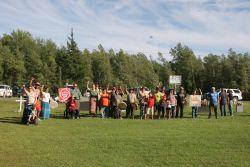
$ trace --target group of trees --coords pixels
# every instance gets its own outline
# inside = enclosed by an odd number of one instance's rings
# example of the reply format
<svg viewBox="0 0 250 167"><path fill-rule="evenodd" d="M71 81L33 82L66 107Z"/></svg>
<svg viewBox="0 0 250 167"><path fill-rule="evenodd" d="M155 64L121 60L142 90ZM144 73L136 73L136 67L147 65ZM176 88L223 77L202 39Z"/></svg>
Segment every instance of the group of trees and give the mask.
<svg viewBox="0 0 250 167"><path fill-rule="evenodd" d="M88 80L97 83L101 86L112 85L118 85L131 87L144 86L152 88L160 84L165 85L168 83L169 75L182 75L182 84L188 93L196 88L200 88L204 91L208 91L212 85L218 88L224 87L231 88L240 88L243 92L248 93L250 89L250 57L248 53L237 53L230 48L227 55L218 55L210 54L202 58L196 56L192 50L187 46L183 46L180 42L169 51L172 56L172 60L167 60L160 52L157 59L148 58L143 53L133 54L129 54L121 50L117 53L111 49L107 51L100 44L96 50L90 51L85 48L82 52L78 47L74 39L73 30L69 35L66 46L58 47L52 40L36 39L28 32L18 30L8 34L4 34L0 39L0 82L14 86L15 85L19 86L25 84L32 77L38 78L38 80L52 88L52 91L56 92L57 88L63 86L67 83L77 82L82 91Z"/></svg>

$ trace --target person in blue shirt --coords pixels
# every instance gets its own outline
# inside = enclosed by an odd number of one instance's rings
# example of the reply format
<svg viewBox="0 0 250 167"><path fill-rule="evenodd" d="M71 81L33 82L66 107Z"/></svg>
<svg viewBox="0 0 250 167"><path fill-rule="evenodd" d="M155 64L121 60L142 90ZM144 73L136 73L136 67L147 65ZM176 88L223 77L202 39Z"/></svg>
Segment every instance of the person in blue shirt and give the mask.
<svg viewBox="0 0 250 167"><path fill-rule="evenodd" d="M209 95L210 102L209 105L209 114L208 118L211 118L212 110L213 107L214 111L216 119L217 119L217 110L219 98L219 94L215 91L215 87L213 87L212 86L211 91Z"/></svg>

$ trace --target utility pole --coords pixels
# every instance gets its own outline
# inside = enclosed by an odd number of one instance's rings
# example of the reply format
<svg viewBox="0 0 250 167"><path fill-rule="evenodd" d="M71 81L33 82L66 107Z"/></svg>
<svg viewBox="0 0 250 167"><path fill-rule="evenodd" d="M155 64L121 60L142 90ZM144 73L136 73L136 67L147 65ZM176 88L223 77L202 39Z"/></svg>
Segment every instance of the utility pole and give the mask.
<svg viewBox="0 0 250 167"><path fill-rule="evenodd" d="M61 84L62 80L62 76L61 67L59 65L59 85L61 88L62 84L62 82Z"/></svg>

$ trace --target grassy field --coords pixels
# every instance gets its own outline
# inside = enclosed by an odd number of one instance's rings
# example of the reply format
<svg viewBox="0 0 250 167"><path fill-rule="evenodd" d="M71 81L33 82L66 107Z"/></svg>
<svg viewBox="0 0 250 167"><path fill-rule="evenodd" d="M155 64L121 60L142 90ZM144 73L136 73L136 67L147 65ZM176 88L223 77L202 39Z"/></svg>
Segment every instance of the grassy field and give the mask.
<svg viewBox="0 0 250 167"><path fill-rule="evenodd" d="M162 120L136 120L125 119L121 120L93 118L85 117L78 120L67 120L62 118L62 113L64 106L61 105L58 109L53 111L53 118L39 122L38 126L31 125L27 126L19 124L22 113L13 112L18 110L18 103L14 102L14 98L7 100L0 100L0 167L13 166L32 166L36 167L75 166L104 166L108 167L115 166L133 166L137 167L144 166L204 166L218 166L222 167L237 166L250 166L250 102L244 102L244 113L235 113L235 116L216 119L207 119L207 113L200 113L197 120L191 120L190 107L186 107L184 119Z"/></svg>

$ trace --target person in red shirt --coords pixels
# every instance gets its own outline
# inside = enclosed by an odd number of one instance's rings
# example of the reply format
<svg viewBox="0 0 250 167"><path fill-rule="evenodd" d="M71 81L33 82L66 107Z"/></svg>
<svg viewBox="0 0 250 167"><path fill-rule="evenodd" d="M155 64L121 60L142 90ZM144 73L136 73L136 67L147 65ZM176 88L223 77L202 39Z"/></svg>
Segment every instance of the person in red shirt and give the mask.
<svg viewBox="0 0 250 167"><path fill-rule="evenodd" d="M70 114L72 119L77 118L78 113L76 112L80 112L78 110L78 106L74 96L72 97L71 97L67 103L68 114Z"/></svg>
<svg viewBox="0 0 250 167"><path fill-rule="evenodd" d="M145 121L149 116L151 110L151 113L152 117L151 117L153 120L154 113L154 109L155 97L154 97L152 92L150 92L149 95L147 102L147 111L145 117Z"/></svg>

